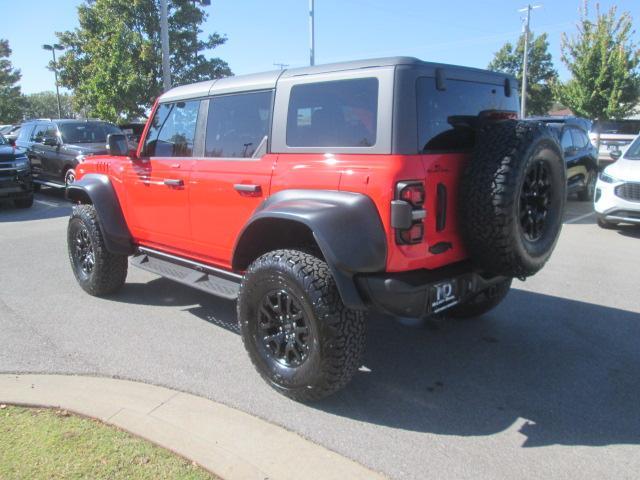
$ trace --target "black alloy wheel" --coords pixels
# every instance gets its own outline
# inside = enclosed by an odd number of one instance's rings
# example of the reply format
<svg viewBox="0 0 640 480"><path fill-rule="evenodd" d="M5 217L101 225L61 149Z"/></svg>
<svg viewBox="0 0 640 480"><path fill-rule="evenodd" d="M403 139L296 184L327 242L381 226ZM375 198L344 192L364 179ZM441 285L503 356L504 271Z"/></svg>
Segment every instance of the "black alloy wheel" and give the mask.
<svg viewBox="0 0 640 480"><path fill-rule="evenodd" d="M520 197L520 208L519 212L520 222L524 235L526 239L533 242L541 238L545 230L552 195L550 173L548 168L545 162L539 161L532 164L527 172L524 180Z"/></svg>
<svg viewBox="0 0 640 480"><path fill-rule="evenodd" d="M263 346L268 355L272 356L275 360L287 367L297 367L303 364L309 356L310 346L312 344L311 333L305 313L297 299L285 290L281 289L267 293L263 298L258 314L258 324Z"/></svg>
<svg viewBox="0 0 640 480"><path fill-rule="evenodd" d="M93 246L90 239L88 229L84 226L80 226L75 234L74 243L72 251L72 256L74 261L74 265L77 271L86 277L89 277L93 271L95 264L95 254Z"/></svg>

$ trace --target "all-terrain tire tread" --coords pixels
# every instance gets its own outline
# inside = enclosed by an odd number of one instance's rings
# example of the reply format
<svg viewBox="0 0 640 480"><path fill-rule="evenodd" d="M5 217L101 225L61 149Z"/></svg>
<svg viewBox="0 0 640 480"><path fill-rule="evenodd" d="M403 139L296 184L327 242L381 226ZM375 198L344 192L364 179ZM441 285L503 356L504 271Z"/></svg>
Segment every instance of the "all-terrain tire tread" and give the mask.
<svg viewBox="0 0 640 480"><path fill-rule="evenodd" d="M358 370L365 347L366 333L365 312L349 309L343 304L334 280L326 262L308 253L295 250L276 250L264 254L250 265L240 286L239 299L242 299L243 292L247 285L246 279L250 278L257 271L276 267L288 269L299 282L302 288L306 293L319 321L326 325L329 336L322 341L323 356L322 371L320 375L321 381L311 388L299 389L284 389L280 392L297 401L304 402L315 401L330 395L344 387ZM243 337L243 343L256 369L267 382L272 381L260 367L247 344L251 340ZM242 322L241 300L238 300L238 319Z"/></svg>

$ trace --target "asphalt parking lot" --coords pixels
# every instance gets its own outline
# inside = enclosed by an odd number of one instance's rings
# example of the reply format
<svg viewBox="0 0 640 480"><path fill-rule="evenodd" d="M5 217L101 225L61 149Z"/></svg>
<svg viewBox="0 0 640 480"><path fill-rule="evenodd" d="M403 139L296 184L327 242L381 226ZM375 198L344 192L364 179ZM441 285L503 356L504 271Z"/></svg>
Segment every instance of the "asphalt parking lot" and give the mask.
<svg viewBox="0 0 640 480"><path fill-rule="evenodd" d="M637 478L640 467L640 250L640 229L601 230L595 223L590 204L569 201L563 232L552 260L540 274L524 282L517 281L504 304L478 321L446 321L420 329L405 328L387 317L371 317L365 364L350 386L332 398L312 406L299 405L275 393L255 373L242 346L235 323L235 305L132 268L123 291L106 299L89 298L77 285L68 264L65 232L70 207L58 192L43 190L29 211L0 204L0 371L92 374L144 381L208 397L278 424L394 478L619 478Z"/></svg>

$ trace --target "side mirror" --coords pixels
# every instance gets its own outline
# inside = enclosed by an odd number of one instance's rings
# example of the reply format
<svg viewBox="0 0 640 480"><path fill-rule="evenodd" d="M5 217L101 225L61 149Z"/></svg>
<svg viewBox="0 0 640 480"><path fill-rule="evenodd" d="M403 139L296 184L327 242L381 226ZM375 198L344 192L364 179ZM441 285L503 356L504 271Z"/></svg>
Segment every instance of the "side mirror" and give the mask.
<svg viewBox="0 0 640 480"><path fill-rule="evenodd" d="M58 146L59 142L57 137L45 137L42 141L43 144L49 146Z"/></svg>
<svg viewBox="0 0 640 480"><path fill-rule="evenodd" d="M107 134L107 150L109 155L116 156L129 156L130 152L128 142L126 136L123 134Z"/></svg>
<svg viewBox="0 0 640 480"><path fill-rule="evenodd" d="M611 150L609 154L611 158L615 161L616 161L621 157L622 153L622 151L620 150Z"/></svg>

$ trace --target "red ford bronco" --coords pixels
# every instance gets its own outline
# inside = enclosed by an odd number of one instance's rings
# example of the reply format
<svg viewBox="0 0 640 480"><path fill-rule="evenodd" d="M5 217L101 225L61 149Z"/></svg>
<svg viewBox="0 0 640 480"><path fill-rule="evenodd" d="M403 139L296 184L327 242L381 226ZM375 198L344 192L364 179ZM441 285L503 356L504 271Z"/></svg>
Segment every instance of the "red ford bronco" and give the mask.
<svg viewBox="0 0 640 480"><path fill-rule="evenodd" d="M555 138L542 123L517 120L518 94L513 78L502 74L399 57L345 63L226 78L173 88L157 100L136 152L130 152L124 135L111 135L108 140L109 155L89 157L77 168L77 180L67 188L67 197L76 203L67 228L71 266L81 287L91 295L109 295L124 285L129 262L136 266L227 299L235 299L243 342L260 375L276 390L296 400L309 401L325 397L346 385L359 366L365 343L366 312L374 309L399 317L419 318L444 313L454 317L479 316L497 305L507 294L513 277L526 278L541 269L551 254L560 231L565 199L565 173L562 154Z"/></svg>

